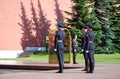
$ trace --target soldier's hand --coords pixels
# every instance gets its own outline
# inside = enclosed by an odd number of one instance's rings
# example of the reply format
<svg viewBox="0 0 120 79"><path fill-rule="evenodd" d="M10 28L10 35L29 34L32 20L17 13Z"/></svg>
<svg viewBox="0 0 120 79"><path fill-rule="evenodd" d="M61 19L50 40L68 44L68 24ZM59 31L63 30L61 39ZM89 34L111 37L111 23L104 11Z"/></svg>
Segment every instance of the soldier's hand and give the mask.
<svg viewBox="0 0 120 79"><path fill-rule="evenodd" d="M85 50L82 49L81 51L83 52Z"/></svg>
<svg viewBox="0 0 120 79"><path fill-rule="evenodd" d="M89 53L88 49L87 51L86 49L86 53Z"/></svg>
<svg viewBox="0 0 120 79"><path fill-rule="evenodd" d="M54 51L57 51L57 49L54 49Z"/></svg>
<svg viewBox="0 0 120 79"><path fill-rule="evenodd" d="M74 53L75 52L78 50L74 49Z"/></svg>

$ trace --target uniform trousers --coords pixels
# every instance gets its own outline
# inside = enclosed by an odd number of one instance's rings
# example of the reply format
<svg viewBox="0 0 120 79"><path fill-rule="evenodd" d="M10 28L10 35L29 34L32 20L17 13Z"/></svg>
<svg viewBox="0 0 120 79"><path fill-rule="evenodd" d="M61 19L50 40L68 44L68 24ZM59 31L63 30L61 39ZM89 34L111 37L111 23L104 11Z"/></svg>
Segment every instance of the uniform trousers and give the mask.
<svg viewBox="0 0 120 79"><path fill-rule="evenodd" d="M95 63L94 56L94 50L89 50L88 56L89 62L90 72L93 72L94 70Z"/></svg>
<svg viewBox="0 0 120 79"><path fill-rule="evenodd" d="M85 69L88 70L89 63L88 62L88 53L85 52L87 51L83 51L83 54L85 62Z"/></svg>
<svg viewBox="0 0 120 79"><path fill-rule="evenodd" d="M62 72L63 72L64 64L64 49L57 49L57 54L59 65L59 71Z"/></svg>

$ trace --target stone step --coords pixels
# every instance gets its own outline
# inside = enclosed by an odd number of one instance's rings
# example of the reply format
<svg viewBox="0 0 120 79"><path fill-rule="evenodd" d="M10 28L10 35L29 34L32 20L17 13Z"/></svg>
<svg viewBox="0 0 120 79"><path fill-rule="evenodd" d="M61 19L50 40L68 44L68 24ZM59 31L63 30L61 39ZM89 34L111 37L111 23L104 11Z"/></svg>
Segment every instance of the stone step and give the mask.
<svg viewBox="0 0 120 79"><path fill-rule="evenodd" d="M39 70L54 70L58 69L58 64L52 64L46 63L42 62L44 63L38 62L34 62L26 61L22 61L8 60L0 60L0 68L5 69L26 69ZM65 64L64 67L64 69L68 69L81 68L80 65L81 64Z"/></svg>

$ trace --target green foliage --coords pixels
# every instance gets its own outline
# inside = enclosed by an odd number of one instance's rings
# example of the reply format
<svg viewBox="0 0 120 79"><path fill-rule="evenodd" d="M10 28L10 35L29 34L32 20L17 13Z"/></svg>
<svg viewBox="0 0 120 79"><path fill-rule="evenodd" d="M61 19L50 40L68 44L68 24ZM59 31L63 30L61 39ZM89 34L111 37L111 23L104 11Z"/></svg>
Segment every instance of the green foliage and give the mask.
<svg viewBox="0 0 120 79"><path fill-rule="evenodd" d="M113 27L113 31L115 35L115 39L113 40L114 46L116 51L120 53L119 51L120 49L120 0L112 0L112 10L110 11L114 12L112 14L112 18L111 19L112 23L111 27Z"/></svg>
<svg viewBox="0 0 120 79"><path fill-rule="evenodd" d="M112 16L112 12L110 12L111 8L112 8L110 2L111 4L111 0L96 0L95 5L96 9L95 10L97 17L99 20L101 25L102 31L102 35L101 42L102 40L101 46L106 49L102 49L101 52L103 51L107 53L111 53L109 52L112 51L114 49L113 45L113 41L112 41L115 37L115 36L112 30L112 26L111 28L110 26L112 22L109 20L113 17L110 16Z"/></svg>
<svg viewBox="0 0 120 79"><path fill-rule="evenodd" d="M73 4L71 8L72 10L72 12L68 12L66 11L64 12L72 17L73 18L67 18L67 24L73 26L71 27L75 27L70 30L72 34L73 32L74 34L74 32L79 34L80 33L81 36L82 32L78 31L77 33L76 29L77 31L77 28L81 28L82 25L88 23L86 22L90 22L94 25L95 41L95 48L96 46L95 51L97 53L120 53L119 51L120 49L120 28L119 30L120 26L120 0L94 0L94 2L90 2L87 0L72 0L70 1L74 3ZM92 11L89 10L92 9ZM80 38L79 39L80 41Z"/></svg>
<svg viewBox="0 0 120 79"><path fill-rule="evenodd" d="M65 11L65 13L66 13L72 17L72 19L67 18L68 20L68 24L72 25L73 26L81 27L84 23L86 24L90 19L90 15L89 15L87 3L88 3L87 0L71 0L74 4L73 5L71 9L72 9L72 12L69 12Z"/></svg>
<svg viewBox="0 0 120 79"><path fill-rule="evenodd" d="M95 11L94 13L95 8L94 7L94 3L87 2L89 1L87 0L71 0L74 4L71 9L72 9L72 12L69 12L65 11L65 13L66 13L72 17L72 19L67 18L67 24L72 25L70 26L75 27L70 30L72 34L74 32L79 34L78 43L79 41L79 47L81 43L81 39L82 31L81 33L80 29L82 26L84 23L85 25L89 22L91 22L94 26L95 40L95 44L97 48L98 46L99 45L103 42L99 39L101 39L102 33L101 29L101 25L97 17L96 16ZM93 9L91 11L88 9ZM75 30L80 30L78 32ZM78 27L79 29L77 29Z"/></svg>

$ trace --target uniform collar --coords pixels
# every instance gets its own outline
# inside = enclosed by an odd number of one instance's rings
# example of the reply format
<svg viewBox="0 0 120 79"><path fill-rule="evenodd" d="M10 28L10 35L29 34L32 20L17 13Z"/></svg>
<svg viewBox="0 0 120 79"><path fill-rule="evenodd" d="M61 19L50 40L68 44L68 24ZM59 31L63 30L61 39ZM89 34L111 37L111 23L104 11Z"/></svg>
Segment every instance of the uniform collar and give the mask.
<svg viewBox="0 0 120 79"><path fill-rule="evenodd" d="M65 30L63 28L59 28L61 30Z"/></svg>

